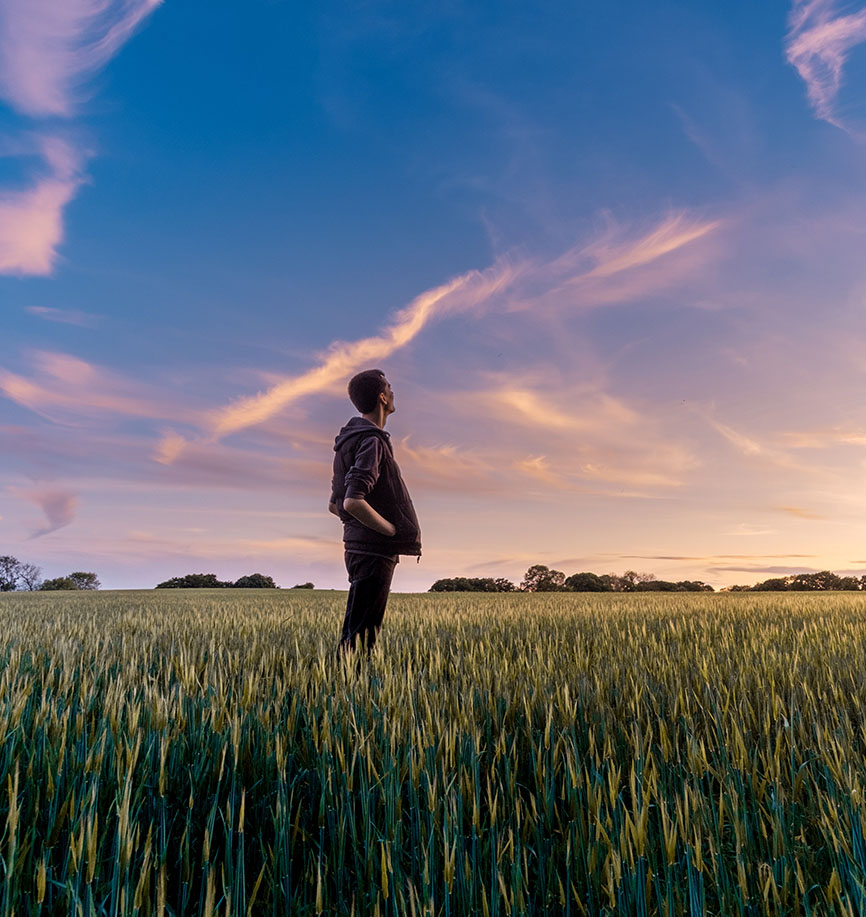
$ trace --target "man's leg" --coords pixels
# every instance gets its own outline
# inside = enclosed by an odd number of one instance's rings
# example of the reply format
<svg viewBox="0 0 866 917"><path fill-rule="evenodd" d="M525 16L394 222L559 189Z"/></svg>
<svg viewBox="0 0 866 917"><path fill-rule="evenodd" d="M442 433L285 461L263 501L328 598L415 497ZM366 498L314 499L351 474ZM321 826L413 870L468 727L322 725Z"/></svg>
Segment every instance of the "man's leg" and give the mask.
<svg viewBox="0 0 866 917"><path fill-rule="evenodd" d="M350 582L350 587L339 649L344 652L355 649L358 636L369 654L372 650L383 619L389 595L396 559L346 552L346 564Z"/></svg>

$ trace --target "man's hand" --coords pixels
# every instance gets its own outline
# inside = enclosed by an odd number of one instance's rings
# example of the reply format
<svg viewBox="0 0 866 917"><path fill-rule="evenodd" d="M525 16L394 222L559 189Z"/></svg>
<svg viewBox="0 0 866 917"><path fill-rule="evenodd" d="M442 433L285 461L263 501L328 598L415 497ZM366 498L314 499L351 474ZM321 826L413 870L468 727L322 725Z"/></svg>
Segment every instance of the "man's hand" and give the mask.
<svg viewBox="0 0 866 917"><path fill-rule="evenodd" d="M328 506L329 512L335 515L339 516L339 511L336 503L330 502Z"/></svg>
<svg viewBox="0 0 866 917"><path fill-rule="evenodd" d="M396 527L382 516L362 498L346 498L343 502L343 509L364 525L383 535L390 537L396 535Z"/></svg>

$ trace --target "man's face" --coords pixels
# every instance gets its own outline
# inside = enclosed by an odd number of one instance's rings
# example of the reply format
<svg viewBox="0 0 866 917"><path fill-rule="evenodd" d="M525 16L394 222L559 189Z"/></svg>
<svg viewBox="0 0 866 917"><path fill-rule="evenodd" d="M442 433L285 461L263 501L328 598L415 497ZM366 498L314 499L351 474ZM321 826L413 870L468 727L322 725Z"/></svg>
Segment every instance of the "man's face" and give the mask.
<svg viewBox="0 0 866 917"><path fill-rule="evenodd" d="M385 405L387 413L390 414L395 412L394 393L389 382L386 379L384 390L382 394L386 397Z"/></svg>

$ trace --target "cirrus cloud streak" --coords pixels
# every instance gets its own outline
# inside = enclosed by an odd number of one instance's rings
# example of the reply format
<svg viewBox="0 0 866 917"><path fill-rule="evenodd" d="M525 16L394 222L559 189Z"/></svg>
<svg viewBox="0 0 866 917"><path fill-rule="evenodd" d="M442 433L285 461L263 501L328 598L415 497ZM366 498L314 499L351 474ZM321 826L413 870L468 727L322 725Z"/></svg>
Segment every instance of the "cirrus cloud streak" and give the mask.
<svg viewBox="0 0 866 917"><path fill-rule="evenodd" d="M366 364L376 363L408 345L433 321L452 314L479 312L497 305L502 312L528 308L578 310L629 300L678 279L693 268L697 258L708 257L694 251L695 243L714 234L724 223L720 220L702 220L684 213L668 214L647 231L608 230L602 238L578 245L557 259L546 261L500 259L484 271L470 271L421 294L397 314L380 334L352 342L334 342L310 371L277 382L264 392L234 401L202 418L200 424L209 442L262 423L301 398L320 392L341 391L346 377ZM182 452L188 440L175 430L166 431L153 456L163 464L171 464ZM692 255L685 263L678 263L675 256L686 250Z"/></svg>

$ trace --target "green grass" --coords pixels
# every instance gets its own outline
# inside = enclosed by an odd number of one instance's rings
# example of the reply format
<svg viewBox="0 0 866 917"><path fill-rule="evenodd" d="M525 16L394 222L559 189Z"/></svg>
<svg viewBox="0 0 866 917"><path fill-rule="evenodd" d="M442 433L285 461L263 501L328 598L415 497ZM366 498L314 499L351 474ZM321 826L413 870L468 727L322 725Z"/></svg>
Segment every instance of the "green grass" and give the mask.
<svg viewBox="0 0 866 917"><path fill-rule="evenodd" d="M866 594L631 595L393 595L376 655L358 671L333 657L346 595L341 593L255 590L194 591L5 594L0 597L0 916L28 914L510 915L515 914L860 914L866 912L864 805L866 774Z"/></svg>

